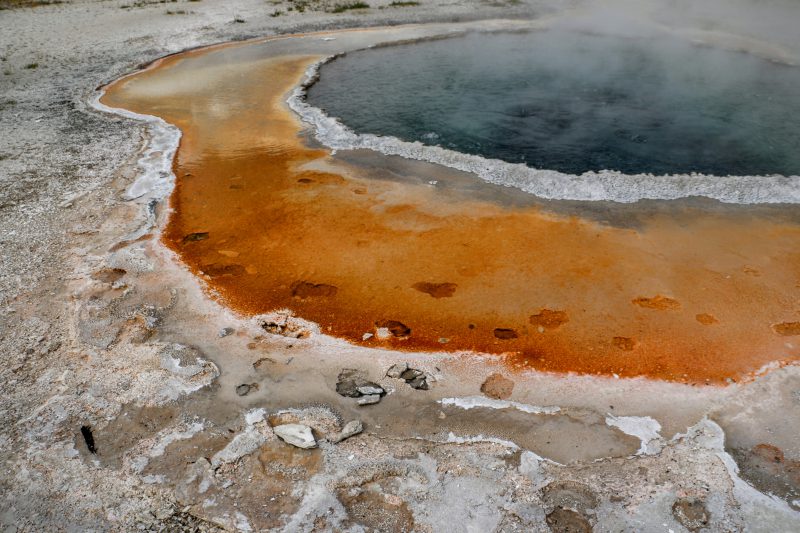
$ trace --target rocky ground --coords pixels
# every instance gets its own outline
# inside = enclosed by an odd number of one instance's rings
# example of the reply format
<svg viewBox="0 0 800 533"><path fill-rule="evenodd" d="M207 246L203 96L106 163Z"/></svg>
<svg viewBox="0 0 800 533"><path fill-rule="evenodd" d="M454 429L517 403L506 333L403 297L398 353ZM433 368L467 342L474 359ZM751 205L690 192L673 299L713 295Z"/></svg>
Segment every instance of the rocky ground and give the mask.
<svg viewBox="0 0 800 533"><path fill-rule="evenodd" d="M494 357L479 361L468 355L401 354L353 347L324 335L311 324L280 314L244 320L226 311L152 238L167 211L162 203L125 199L150 135L143 124L93 109L96 87L165 54L217 42L285 32L409 22L543 16L573 7L571 3L436 1L413 5L370 1L370 8L338 11L336 2L192 1L129 1L70 2L18 7L19 2L0 2L0 79L0 416L0 451L5 473L0 479L0 521L5 531L395 530L400 531L791 531L800 528L800 442L800 372L796 366L775 370L747 384L705 388L630 380L508 374Z"/></svg>

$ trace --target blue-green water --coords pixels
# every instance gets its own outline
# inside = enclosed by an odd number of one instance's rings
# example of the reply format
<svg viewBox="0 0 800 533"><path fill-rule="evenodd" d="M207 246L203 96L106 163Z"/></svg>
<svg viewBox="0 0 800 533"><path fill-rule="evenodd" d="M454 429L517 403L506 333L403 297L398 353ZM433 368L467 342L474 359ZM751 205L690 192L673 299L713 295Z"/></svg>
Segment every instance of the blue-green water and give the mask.
<svg viewBox="0 0 800 533"><path fill-rule="evenodd" d="M720 175L800 175L800 68L774 64L751 55L698 46L672 37L636 39L552 31L516 34L475 34L442 40L364 50L344 56L322 67L319 81L308 90L308 100L358 133L371 133L435 145L467 153L574 174L600 170L616 170L626 173L681 174L695 172Z"/></svg>

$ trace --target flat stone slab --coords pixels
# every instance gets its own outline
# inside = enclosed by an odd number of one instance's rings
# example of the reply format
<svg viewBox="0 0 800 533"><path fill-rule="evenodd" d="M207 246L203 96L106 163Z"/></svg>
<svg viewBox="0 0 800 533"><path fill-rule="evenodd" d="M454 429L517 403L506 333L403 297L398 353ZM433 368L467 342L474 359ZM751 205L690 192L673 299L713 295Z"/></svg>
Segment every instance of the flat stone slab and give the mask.
<svg viewBox="0 0 800 533"><path fill-rule="evenodd" d="M300 448L306 449L315 448L317 444L310 427L300 424L286 424L273 427L274 433L280 438L287 443Z"/></svg>

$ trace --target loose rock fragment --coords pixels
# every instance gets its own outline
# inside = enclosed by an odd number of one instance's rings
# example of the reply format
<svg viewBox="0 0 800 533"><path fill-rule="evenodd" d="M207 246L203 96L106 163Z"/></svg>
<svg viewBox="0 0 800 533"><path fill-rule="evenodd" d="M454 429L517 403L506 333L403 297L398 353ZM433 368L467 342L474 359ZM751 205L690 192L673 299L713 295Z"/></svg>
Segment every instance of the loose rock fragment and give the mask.
<svg viewBox="0 0 800 533"><path fill-rule="evenodd" d="M300 424L286 424L273 427L273 430L276 435L287 443L300 448L306 449L315 448L317 444L310 427Z"/></svg>
<svg viewBox="0 0 800 533"><path fill-rule="evenodd" d="M342 430L342 431L329 437L329 441L333 443L338 443L350 437L360 433L363 431L363 425L361 421L357 420L354 420L347 423Z"/></svg>
<svg viewBox="0 0 800 533"><path fill-rule="evenodd" d="M389 368L386 374L386 376L390 378L399 379L404 372L408 370L408 363L398 363Z"/></svg>
<svg viewBox="0 0 800 533"><path fill-rule="evenodd" d="M337 393L346 397L358 398L367 395L376 395L380 396L385 394L385 390L376 383L366 380L358 370L352 369L343 369L338 376L336 388Z"/></svg>
<svg viewBox="0 0 800 533"><path fill-rule="evenodd" d="M374 394L372 395L368 395L360 397L357 401L358 405L364 406L367 405L376 404L380 402L381 396L378 394Z"/></svg>
<svg viewBox="0 0 800 533"><path fill-rule="evenodd" d="M210 464L213 469L217 469L224 464L234 463L238 461L243 457L252 453L259 449L269 439L269 429L264 418L264 409L256 409L247 412L244 417L247 424L243 431L239 433L221 450L214 454L211 458Z"/></svg>
<svg viewBox="0 0 800 533"><path fill-rule="evenodd" d="M418 390L429 390L430 386L428 380L428 375L423 371L418 369L410 368L407 363L398 363L389 368L386 374L389 377L397 379L403 379L411 387Z"/></svg>
<svg viewBox="0 0 800 533"><path fill-rule="evenodd" d="M429 385L425 376L423 375L415 378L406 382L413 388L419 390L429 390Z"/></svg>
<svg viewBox="0 0 800 533"><path fill-rule="evenodd" d="M358 392L359 392L363 395L372 395L376 394L381 395L384 391L383 387L371 385L367 385L365 386L361 386L357 387Z"/></svg>
<svg viewBox="0 0 800 533"><path fill-rule="evenodd" d="M405 371L401 373L400 378L406 380L407 382L411 381L424 374L423 371L416 369L410 368Z"/></svg>
<svg viewBox="0 0 800 533"><path fill-rule="evenodd" d="M228 336L234 333L236 331L232 328L230 327L221 328L217 335L221 338Z"/></svg>

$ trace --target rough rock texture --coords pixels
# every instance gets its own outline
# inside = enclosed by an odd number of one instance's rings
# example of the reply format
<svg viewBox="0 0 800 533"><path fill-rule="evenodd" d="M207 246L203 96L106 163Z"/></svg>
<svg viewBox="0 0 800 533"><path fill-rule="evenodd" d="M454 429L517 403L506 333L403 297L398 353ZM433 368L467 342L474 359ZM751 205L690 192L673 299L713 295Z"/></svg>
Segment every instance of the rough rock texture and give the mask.
<svg viewBox="0 0 800 533"><path fill-rule="evenodd" d="M316 447L317 444L310 427L299 424L285 424L273 427L274 433L285 442L299 448L308 449Z"/></svg>

